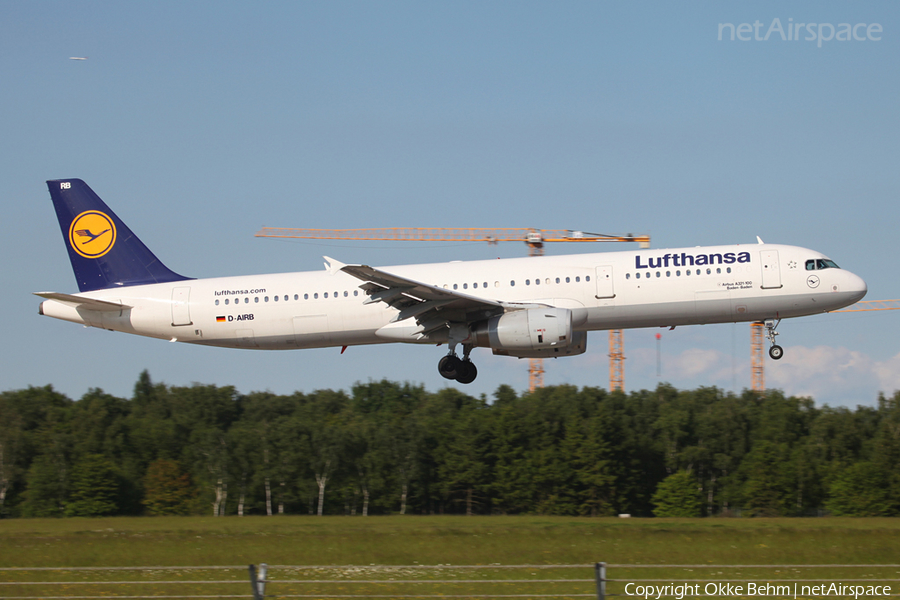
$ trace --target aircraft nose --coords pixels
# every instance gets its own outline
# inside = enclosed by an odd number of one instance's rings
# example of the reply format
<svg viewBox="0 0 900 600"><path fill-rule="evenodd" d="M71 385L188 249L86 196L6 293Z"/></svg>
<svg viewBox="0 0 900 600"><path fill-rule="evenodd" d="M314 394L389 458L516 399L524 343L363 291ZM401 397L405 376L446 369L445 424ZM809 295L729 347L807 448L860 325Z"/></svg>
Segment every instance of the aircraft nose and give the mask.
<svg viewBox="0 0 900 600"><path fill-rule="evenodd" d="M865 296L867 292L867 285L862 278L852 273L849 273L849 280L846 286L846 290L852 294L853 302L857 302Z"/></svg>

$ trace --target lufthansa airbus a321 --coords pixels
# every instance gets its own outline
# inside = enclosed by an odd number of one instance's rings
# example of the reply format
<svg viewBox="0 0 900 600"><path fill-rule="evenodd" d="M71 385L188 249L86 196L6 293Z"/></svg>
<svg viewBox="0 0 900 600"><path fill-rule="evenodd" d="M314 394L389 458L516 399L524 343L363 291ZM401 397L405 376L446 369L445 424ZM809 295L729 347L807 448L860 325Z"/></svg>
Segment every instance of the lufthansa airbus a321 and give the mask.
<svg viewBox="0 0 900 600"><path fill-rule="evenodd" d="M474 348L489 348L494 354L522 358L555 358L585 353L587 331L718 323L764 321L772 359L780 359L784 351L774 340L780 319L825 313L853 304L866 295L866 282L817 251L788 245L759 244L618 252L379 267L342 263L326 257L324 271L198 279L185 277L168 269L81 179L64 179L47 182L80 293L41 292L40 314L85 325L173 341L224 347L277 350L332 347L399 342L449 346L449 352L441 357L437 368L443 377L470 384L478 374L470 355Z"/></svg>

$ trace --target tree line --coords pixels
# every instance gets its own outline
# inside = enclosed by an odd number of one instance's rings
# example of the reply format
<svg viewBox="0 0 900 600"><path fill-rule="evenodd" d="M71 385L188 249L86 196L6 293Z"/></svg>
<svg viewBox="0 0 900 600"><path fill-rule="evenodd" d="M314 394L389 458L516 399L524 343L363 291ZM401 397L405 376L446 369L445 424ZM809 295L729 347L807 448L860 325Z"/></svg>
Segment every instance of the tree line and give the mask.
<svg viewBox="0 0 900 600"><path fill-rule="evenodd" d="M349 392L325 390L287 395L260 392L241 395L234 388L209 385L177 387L153 382L146 371L139 376L131 398L119 398L94 388L75 402L48 386L0 393L0 517L196 514L232 515L323 514L533 514L602 516L626 513L638 516L732 516L895 515L900 513L900 392L878 398L876 407L839 408L817 407L810 398L786 397L779 391L727 393L714 387L680 391L668 385L627 393L559 385L520 395L504 384L490 398L469 396L451 387L432 393L420 386L383 381L356 384Z"/></svg>

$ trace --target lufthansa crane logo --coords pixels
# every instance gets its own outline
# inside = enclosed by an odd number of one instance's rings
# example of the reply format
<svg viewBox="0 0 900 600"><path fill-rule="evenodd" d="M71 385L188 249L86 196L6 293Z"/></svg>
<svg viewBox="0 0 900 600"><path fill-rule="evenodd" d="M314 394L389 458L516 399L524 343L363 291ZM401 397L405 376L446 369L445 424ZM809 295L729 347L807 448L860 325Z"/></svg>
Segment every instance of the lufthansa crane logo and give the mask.
<svg viewBox="0 0 900 600"><path fill-rule="evenodd" d="M807 283L810 288L816 288L820 285L820 280L818 276L816 275L810 275L807 279Z"/></svg>
<svg viewBox="0 0 900 600"><path fill-rule="evenodd" d="M79 214L72 222L69 229L69 242L72 249L81 256L90 259L95 259L103 256L111 250L116 240L116 229L113 220L105 213L95 210L90 210Z"/></svg>

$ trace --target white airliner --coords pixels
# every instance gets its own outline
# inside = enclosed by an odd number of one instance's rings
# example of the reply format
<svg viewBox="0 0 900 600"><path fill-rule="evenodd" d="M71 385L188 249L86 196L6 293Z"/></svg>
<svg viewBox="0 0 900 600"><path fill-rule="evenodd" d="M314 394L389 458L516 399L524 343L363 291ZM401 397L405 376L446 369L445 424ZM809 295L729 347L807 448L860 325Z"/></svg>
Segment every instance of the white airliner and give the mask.
<svg viewBox="0 0 900 600"><path fill-rule="evenodd" d="M81 179L66 179L47 182L79 287L80 294L41 292L40 314L95 327L173 341L215 346L271 350L331 347L398 342L450 346L437 365L443 377L470 384L478 373L469 356L474 347L490 348L494 354L522 358L557 358L586 352L586 331L749 321L765 322L771 358L779 359L784 351L775 343L776 325L784 318L824 313L853 304L866 295L866 282L817 251L787 245L754 244L409 265L377 268L344 264L327 257L324 271L193 279L169 271Z"/></svg>

